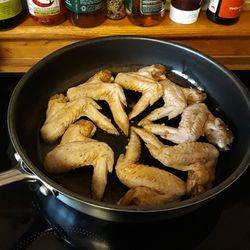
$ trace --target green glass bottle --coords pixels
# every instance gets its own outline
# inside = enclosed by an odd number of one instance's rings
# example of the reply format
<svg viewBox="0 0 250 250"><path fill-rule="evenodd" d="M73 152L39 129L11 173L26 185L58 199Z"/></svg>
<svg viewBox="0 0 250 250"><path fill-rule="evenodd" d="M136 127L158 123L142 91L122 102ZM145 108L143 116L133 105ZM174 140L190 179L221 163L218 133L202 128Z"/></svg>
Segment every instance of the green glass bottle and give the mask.
<svg viewBox="0 0 250 250"><path fill-rule="evenodd" d="M8 29L12 28L16 26L22 21L24 16L23 13L23 9L21 0L0 0L0 29Z"/></svg>
<svg viewBox="0 0 250 250"><path fill-rule="evenodd" d="M105 18L104 0L66 0L65 3L66 5L68 18L73 25L80 27L94 27L99 25L105 21L106 17Z"/></svg>

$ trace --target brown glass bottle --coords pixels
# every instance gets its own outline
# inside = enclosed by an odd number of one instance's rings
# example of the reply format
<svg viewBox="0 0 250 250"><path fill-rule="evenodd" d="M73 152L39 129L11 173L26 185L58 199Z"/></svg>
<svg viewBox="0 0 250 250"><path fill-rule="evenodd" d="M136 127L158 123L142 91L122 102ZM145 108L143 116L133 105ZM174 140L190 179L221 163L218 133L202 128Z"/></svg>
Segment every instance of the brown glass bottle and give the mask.
<svg viewBox="0 0 250 250"><path fill-rule="evenodd" d="M102 0L94 0L90 1L82 0L66 0L66 7L68 11L68 18L73 25L81 27L94 27L99 25L105 21L106 17L105 18L104 1Z"/></svg>
<svg viewBox="0 0 250 250"><path fill-rule="evenodd" d="M0 3L0 29L8 29L13 28L23 21L25 15L24 14L22 4L20 0L9 0Z"/></svg>
<svg viewBox="0 0 250 250"><path fill-rule="evenodd" d="M156 25L160 23L164 20L165 16L165 1L159 0L150 1L146 0L126 0L125 3L127 15L129 20L134 24L140 26L152 26Z"/></svg>
<svg viewBox="0 0 250 250"><path fill-rule="evenodd" d="M190 24L196 22L198 18L201 6L202 0L172 0L170 5L170 9L169 16L171 20L177 23L184 24Z"/></svg>

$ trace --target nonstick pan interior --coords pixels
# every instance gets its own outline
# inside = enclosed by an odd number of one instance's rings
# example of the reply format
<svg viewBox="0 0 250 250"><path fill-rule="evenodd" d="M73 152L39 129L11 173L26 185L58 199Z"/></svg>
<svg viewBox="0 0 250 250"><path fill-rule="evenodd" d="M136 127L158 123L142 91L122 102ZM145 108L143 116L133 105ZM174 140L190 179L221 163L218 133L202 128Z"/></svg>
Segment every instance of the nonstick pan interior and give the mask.
<svg viewBox="0 0 250 250"><path fill-rule="evenodd" d="M90 196L90 185L92 173L92 167L86 167L62 175L48 175L43 169L43 163L44 155L55 145L49 146L42 142L40 138L40 129L45 119L45 114L49 98L56 93L65 93L67 89L84 81L101 69L109 69L115 74L121 71L134 71L141 67L157 63L163 64L170 70L172 79L176 82L186 85L194 84L204 89L209 96L206 102L212 111L226 122L235 135L235 141L230 151L221 153L217 167L216 180L215 185L218 189L210 190L210 195L223 189L230 184L242 173L249 158L249 141L246 137L249 133L249 100L243 86L235 76L217 63L196 51L171 42L165 42L152 39L131 37L113 37L84 42L80 42L62 49L52 54L33 67L20 81L11 99L9 111L9 128L12 141L16 149L20 154L27 166L42 179L61 191L66 191L71 195L83 199ZM116 203L122 195L126 192L127 188L120 183L114 172L109 177L103 204L107 205ZM115 136L109 135L98 129L94 138L107 142L114 149L116 160L120 153L124 153L129 139L124 136ZM164 168L160 163L152 158L144 146L140 162L146 164ZM129 91L124 91L129 103L127 112L140 95ZM134 124L154 108L163 104L161 100L152 107L139 116L130 124ZM103 102L99 102L105 115L112 117L107 104ZM167 169L185 179L186 174ZM174 125L178 124L179 117L167 124ZM175 72L180 72L183 76L178 76ZM184 76L189 76L186 80Z"/></svg>

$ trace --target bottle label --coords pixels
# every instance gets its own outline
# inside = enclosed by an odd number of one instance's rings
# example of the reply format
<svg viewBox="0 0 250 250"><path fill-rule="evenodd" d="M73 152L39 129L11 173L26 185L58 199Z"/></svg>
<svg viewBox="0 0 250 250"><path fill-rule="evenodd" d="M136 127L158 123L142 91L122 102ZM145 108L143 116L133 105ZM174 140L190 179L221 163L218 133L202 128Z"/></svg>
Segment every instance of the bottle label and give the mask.
<svg viewBox="0 0 250 250"><path fill-rule="evenodd" d="M20 0L0 0L0 20L3 20L11 18L19 14L22 10L22 5Z"/></svg>
<svg viewBox="0 0 250 250"><path fill-rule="evenodd" d="M163 9L164 11L165 5L164 1L160 0L140 0L140 10L141 14L146 15L150 15L160 13Z"/></svg>
<svg viewBox="0 0 250 250"><path fill-rule="evenodd" d="M209 10L213 13L215 13L217 10L219 2L219 0L210 0L208 7Z"/></svg>
<svg viewBox="0 0 250 250"><path fill-rule="evenodd" d="M27 0L28 8L31 15L36 16L51 16L55 15L60 14L61 9L60 8L60 0Z"/></svg>
<svg viewBox="0 0 250 250"><path fill-rule="evenodd" d="M222 18L236 18L240 16L240 12L244 2L244 0L229 0L225 1L222 1L221 4L220 9L218 13L218 16Z"/></svg>
<svg viewBox="0 0 250 250"><path fill-rule="evenodd" d="M171 5L170 6L170 11L169 16L171 20L177 23L184 24L190 24L196 22L200 11L200 8L196 10L190 11L186 11L178 9L177 9Z"/></svg>
<svg viewBox="0 0 250 250"><path fill-rule="evenodd" d="M73 12L85 14L89 13L94 12L102 8L103 6L103 1L101 0L67 0L65 1L66 5L67 9L68 9Z"/></svg>

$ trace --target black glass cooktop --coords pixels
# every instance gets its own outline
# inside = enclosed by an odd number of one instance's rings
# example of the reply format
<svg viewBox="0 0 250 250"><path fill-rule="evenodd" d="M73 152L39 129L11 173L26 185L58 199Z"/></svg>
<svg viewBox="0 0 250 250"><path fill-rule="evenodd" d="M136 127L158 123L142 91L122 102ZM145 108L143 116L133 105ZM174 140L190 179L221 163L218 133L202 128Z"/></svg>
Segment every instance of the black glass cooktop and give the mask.
<svg viewBox="0 0 250 250"><path fill-rule="evenodd" d="M38 185L34 183L20 182L1 187L0 192L0 250L15 249L43 250L48 249L58 250L71 249L166 249L174 250L183 249L206 250L250 250L250 244L250 170L248 169L236 182L214 199L199 209L187 215L158 223L146 224L122 224L103 221L82 214L68 207L55 198L42 195L38 190ZM0 74L0 119L1 123L0 138L0 172L12 168L16 163L13 156L14 152L8 136L6 121L6 114L10 96L16 84L20 78L22 74ZM247 83L246 79L250 77L250 72L236 72L243 82Z"/></svg>

